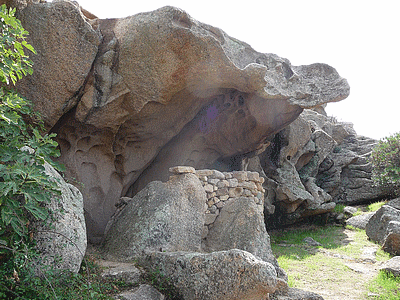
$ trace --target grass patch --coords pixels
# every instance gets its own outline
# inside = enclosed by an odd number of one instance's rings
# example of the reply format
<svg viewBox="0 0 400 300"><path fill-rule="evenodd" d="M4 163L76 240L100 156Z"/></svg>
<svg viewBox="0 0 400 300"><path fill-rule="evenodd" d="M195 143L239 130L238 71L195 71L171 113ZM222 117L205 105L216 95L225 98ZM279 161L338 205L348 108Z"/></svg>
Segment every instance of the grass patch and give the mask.
<svg viewBox="0 0 400 300"><path fill-rule="evenodd" d="M369 204L367 207L368 212L374 212L381 208L382 206L386 204L386 201L379 201L381 202L377 202Z"/></svg>
<svg viewBox="0 0 400 300"><path fill-rule="evenodd" d="M338 296L344 299L364 299L369 288L368 283L376 277L376 271L366 274L358 271L353 267L373 267L370 263L362 263L366 249L378 248L375 258L379 261L387 261L391 256L384 252L375 244L368 240L364 230L359 229L353 230L346 228L331 225L322 227L311 226L270 232L272 250L277 258L279 265L288 273L288 286L312 291L321 295L326 299L332 299L332 295ZM323 245L317 247L309 246L302 240L306 237L311 237ZM376 286L381 287L382 283L377 281Z"/></svg>
<svg viewBox="0 0 400 300"><path fill-rule="evenodd" d="M343 228L334 226L307 226L303 228L289 228L282 231L277 231L271 234L272 242L272 246L275 245L280 246L278 245L290 244L301 245L305 244L303 240L307 237L310 237L322 244L322 247L330 249L333 248L338 247L339 245L338 241L345 236L343 233Z"/></svg>
<svg viewBox="0 0 400 300"><path fill-rule="evenodd" d="M385 271L380 271L377 277L370 281L368 288L371 293L379 295L380 296L373 296L369 299L380 300L396 300L400 299L400 277L394 277L393 274L386 273Z"/></svg>

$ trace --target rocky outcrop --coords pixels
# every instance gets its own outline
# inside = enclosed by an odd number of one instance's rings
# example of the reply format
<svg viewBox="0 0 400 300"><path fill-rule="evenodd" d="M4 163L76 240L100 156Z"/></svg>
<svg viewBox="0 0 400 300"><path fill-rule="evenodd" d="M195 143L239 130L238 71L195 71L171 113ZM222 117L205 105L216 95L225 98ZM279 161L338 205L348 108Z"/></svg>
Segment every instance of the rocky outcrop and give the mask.
<svg viewBox="0 0 400 300"><path fill-rule="evenodd" d="M265 228L262 205L256 203L254 195L247 197L239 193L232 196L218 209L218 215L209 211L209 200L206 195L207 184L217 187L231 179L236 179L236 187L246 185L249 191L258 192L248 185L253 180L259 183L260 179L256 172L230 172L223 173L216 170L201 170L195 171L192 167L170 167L172 175L167 183L151 182L115 214L107 227L103 249L105 256L118 261L137 261L150 272L155 272L170 279L171 284L187 299L264 299L268 294L277 290L281 291L286 288L287 275L279 266L272 253L269 236ZM214 216L213 223L207 225L210 214ZM228 197L228 188L221 187L226 191ZM220 177L217 183L214 177Z"/></svg>
<svg viewBox="0 0 400 300"><path fill-rule="evenodd" d="M270 300L324 300L323 297L317 294L311 292L305 291L295 288L289 288L287 291L275 293L270 298Z"/></svg>
<svg viewBox="0 0 400 300"><path fill-rule="evenodd" d="M336 144L335 140L316 123L313 119L319 117L319 114L311 110L305 110L293 123L279 133L275 135L271 145L259 158L260 163L265 175L270 179L265 181L275 190L268 202L273 204L276 208L273 215L267 217L267 223L271 226L279 226L296 222L306 217L332 211L335 206L331 196L317 185L318 166L324 161L327 156L334 148Z"/></svg>
<svg viewBox="0 0 400 300"><path fill-rule="evenodd" d="M207 253L167 252L166 253L158 252L149 254L142 263L150 270L157 270L162 274L170 279L174 284L182 298L186 300L193 300L206 299L215 300L220 299L229 300L244 299L263 300L267 298L269 294L274 292L279 288L287 286L285 282L278 278L274 267L269 263L261 260L246 251L232 249L232 250Z"/></svg>
<svg viewBox="0 0 400 300"><path fill-rule="evenodd" d="M323 107L313 110L307 109L292 123L274 137L266 151L253 160L249 165L249 170L258 171L265 179L264 187L267 191L265 201L266 220L268 225L273 227L295 223L307 217L332 211L336 203L355 204L374 201L390 196L390 191L376 186L371 179L372 173L372 168L369 157L377 141L356 134L351 123L339 122L333 118L326 116Z"/></svg>
<svg viewBox="0 0 400 300"><path fill-rule="evenodd" d="M34 226L36 231L34 238L36 242L36 248L41 254L37 262L38 274L45 270L42 265L50 266L54 269L63 271L67 270L77 273L79 269L86 251L87 243L87 239L85 222L83 210L83 197L79 190L74 186L65 182L61 175L50 165L46 163L45 166L46 174L56 181L60 191L60 195L55 195L47 206L51 213L50 218L44 223L36 223Z"/></svg>
<svg viewBox="0 0 400 300"><path fill-rule="evenodd" d="M371 218L367 224L366 229L366 233L370 239L382 245L383 250L390 253L394 255L400 255L400 198L398 198L388 202L388 203L382 206Z"/></svg>
<svg viewBox="0 0 400 300"><path fill-rule="evenodd" d="M248 198L243 197L239 197L228 202L223 208L213 225L209 230L204 242L205 250L209 252L233 249L240 249L249 252L265 261L272 263L277 269L278 275L284 278L286 277L285 273L280 269L276 260L272 253L269 236L265 228L264 217L259 211L256 204Z"/></svg>
<svg viewBox="0 0 400 300"><path fill-rule="evenodd" d="M60 161L67 166L66 176L82 183L88 232L91 242L99 242L120 196L131 197L153 180L167 180L169 166L188 165L197 169L214 168L223 160L228 160L233 156L254 154L265 149L269 138L296 119L303 109L346 98L349 93L349 85L332 67L322 64L295 67L287 60L276 55L256 52L247 44L230 37L221 30L194 20L182 10L170 7L121 19L95 19L77 5L66 0L47 3L28 3L19 13L22 23L30 33L29 41L39 54L31 56L34 62L34 75L20 82L18 89L33 101L36 108L43 116L48 127L57 133L62 155Z"/></svg>

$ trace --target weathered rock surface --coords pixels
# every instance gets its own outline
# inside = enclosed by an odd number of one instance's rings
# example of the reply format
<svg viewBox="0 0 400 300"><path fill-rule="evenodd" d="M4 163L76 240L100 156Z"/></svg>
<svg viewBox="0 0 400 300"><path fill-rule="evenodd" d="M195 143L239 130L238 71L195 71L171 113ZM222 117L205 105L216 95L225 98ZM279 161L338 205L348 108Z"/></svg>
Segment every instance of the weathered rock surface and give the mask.
<svg viewBox="0 0 400 300"><path fill-rule="evenodd" d="M400 277L400 256L396 256L387 261L382 265L381 265L380 269L392 274L397 277Z"/></svg>
<svg viewBox="0 0 400 300"><path fill-rule="evenodd" d="M400 255L400 198L398 198L388 202L388 203L382 206L371 218L368 223L366 227L366 233L370 239L382 245L383 250L390 253L394 255Z"/></svg>
<svg viewBox="0 0 400 300"><path fill-rule="evenodd" d="M42 265L48 265L57 270L68 270L76 273L79 271L87 246L87 239L85 222L83 208L83 200L82 195L78 189L74 186L65 182L61 175L50 165L46 163L45 166L46 173L57 182L61 195L54 196L49 204L46 204L51 212L51 219L44 224L40 224L35 225L36 233L35 235L36 247L41 254L40 259L37 261L39 269Z"/></svg>
<svg viewBox="0 0 400 300"><path fill-rule="evenodd" d="M234 300L242 299L255 300L265 300L269 294L274 292L279 288L283 288L287 287L286 282L277 278L277 274L273 265L267 262L260 260L248 252L235 249L216 252L206 254L202 253L172 252L156 252L149 254L142 263L150 270L159 270L161 274L171 279L178 291L185 300L215 299Z"/></svg>
<svg viewBox="0 0 400 300"><path fill-rule="evenodd" d="M154 180L167 180L170 166L187 165L200 169L209 168L220 159L263 149L267 139L296 119L303 109L346 98L349 93L348 83L331 67L323 64L295 67L287 60L272 54L257 53L247 44L230 37L219 29L196 21L183 11L171 6L121 19L96 19L68 0L49 3L28 3L19 13L23 24L30 33L30 42L39 53L33 57L35 74L20 82L19 90L33 101L37 110L41 112L48 126L57 133L62 155L60 159L67 167L66 176L82 183L89 238L93 242L99 241L120 197L133 195Z"/></svg>
<svg viewBox="0 0 400 300"><path fill-rule="evenodd" d="M269 184L274 183L272 186L275 190L270 201L275 207L274 215L267 216L267 223L272 226L279 226L296 222L306 217L332 211L335 206L331 196L318 186L316 178L318 173L318 167L333 149L336 143L334 139L319 126L313 119L317 116L319 119L319 114L310 110L305 110L300 117L279 133L275 135L270 147L260 156L260 163L265 173L270 179Z"/></svg>
<svg viewBox="0 0 400 300"><path fill-rule="evenodd" d="M262 210L261 213L254 201L248 198L240 197L231 200L225 204L213 225L209 230L205 242L205 250L209 252L233 249L240 249L249 252L265 261L269 262L274 265L277 269L278 274L287 279L284 271L280 269L271 249L269 236L266 230Z"/></svg>
<svg viewBox="0 0 400 300"><path fill-rule="evenodd" d="M290 288L286 291L282 292L278 292L274 294L270 297L270 300L324 300L323 297L317 294L310 292L294 288Z"/></svg>
<svg viewBox="0 0 400 300"><path fill-rule="evenodd" d="M313 110L307 109L293 122L279 133L271 140L271 144L264 153L260 154L258 159L261 167L257 167L253 164L249 164L250 170L263 169L265 176L270 177L264 181L273 192L268 193L265 201L266 221L269 226L280 226L294 223L306 217L332 211L336 203L353 204L376 200L388 197L390 192L374 185L371 176L372 168L368 158L377 141L357 135L351 123L339 122L325 114L323 107ZM276 208L271 210L271 205Z"/></svg>
<svg viewBox="0 0 400 300"><path fill-rule="evenodd" d="M153 287L149 285L145 284L142 284L136 289L124 292L116 296L115 299L122 300L164 300L165 298L164 296Z"/></svg>
<svg viewBox="0 0 400 300"><path fill-rule="evenodd" d="M99 260L98 263L103 269L101 275L103 278L110 279L116 281L122 281L130 285L136 285L141 282L144 276L144 271L138 268L132 263L115 262L111 261Z"/></svg>
<svg viewBox="0 0 400 300"><path fill-rule="evenodd" d="M368 223L371 218L375 213L376 212L371 212L363 214L355 216L354 216L346 220L346 224L352 226L356 228L364 229L365 230Z"/></svg>
<svg viewBox="0 0 400 300"><path fill-rule="evenodd" d="M357 212L357 208L355 207L349 206L345 206L343 210L343 213L347 215L352 216Z"/></svg>
<svg viewBox="0 0 400 300"><path fill-rule="evenodd" d="M54 126L60 118L77 104L81 95L81 90L87 79L93 63L97 54L101 39L100 35L87 21L79 9L79 5L71 1L56 1L47 3L39 3L29 2L24 9L19 11L18 16L24 28L29 32L28 41L38 53L30 56L34 64L34 75L25 77L17 83L18 91L33 102L37 111L41 113L46 124L49 128Z"/></svg>
<svg viewBox="0 0 400 300"><path fill-rule="evenodd" d="M185 174L172 176L168 182L152 182L134 197L119 214L111 221L105 236L104 249L108 255L121 261L130 261L143 255L145 250L154 251L199 251L201 247L201 238L205 217L206 194L199 180L195 174Z"/></svg>

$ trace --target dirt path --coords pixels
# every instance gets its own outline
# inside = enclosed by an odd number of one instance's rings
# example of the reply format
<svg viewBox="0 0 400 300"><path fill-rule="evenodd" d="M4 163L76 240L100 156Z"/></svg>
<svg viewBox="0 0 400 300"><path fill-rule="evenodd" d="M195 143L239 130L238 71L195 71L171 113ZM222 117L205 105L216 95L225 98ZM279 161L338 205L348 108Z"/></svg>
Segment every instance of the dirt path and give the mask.
<svg viewBox="0 0 400 300"><path fill-rule="evenodd" d="M339 271L337 273L333 270L326 270L322 266L318 281L325 283L314 287L316 292L323 296L325 300L353 300L366 299L367 283L378 274L380 263L376 261L376 251L378 250L378 246L373 245L371 246L362 246L363 251L360 258L355 258L351 256L340 254L329 250L321 249L317 251L327 258L334 258L341 261L349 270L344 274ZM348 237L341 242L345 245L349 244L356 243L355 239L356 231L345 229L344 234Z"/></svg>
<svg viewBox="0 0 400 300"><path fill-rule="evenodd" d="M338 228L327 238L331 241L331 246L321 247L314 247L287 241L287 245L277 244L277 246L285 246L278 250L283 258L277 258L279 262L286 271L289 277L289 284L294 287L309 291L314 292L320 295L326 300L358 300L373 299L372 295L368 295L368 283L379 273L379 267L384 259L380 253L377 260L376 252L380 247L368 240L364 232L342 228ZM320 237L322 239L328 237ZM318 241L318 237L314 238Z"/></svg>

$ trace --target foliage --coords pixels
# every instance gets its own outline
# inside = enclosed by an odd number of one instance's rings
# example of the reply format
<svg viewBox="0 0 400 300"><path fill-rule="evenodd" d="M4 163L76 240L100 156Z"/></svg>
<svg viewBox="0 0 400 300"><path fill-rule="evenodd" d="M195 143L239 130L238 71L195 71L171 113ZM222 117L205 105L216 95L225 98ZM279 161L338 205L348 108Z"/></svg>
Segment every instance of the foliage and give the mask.
<svg viewBox="0 0 400 300"><path fill-rule="evenodd" d="M46 220L49 211L45 208L45 203L49 202L53 194L57 192L57 184L46 175L44 166L46 161L56 167L58 166L51 161L51 157L59 155L57 144L53 139L54 134L41 136L40 132L43 128L43 124L38 115L34 113L30 102L17 94L4 84L14 83L24 75L32 73L32 63L24 52L24 48L34 52L34 48L25 41L28 32L24 30L19 20L15 18L15 9L7 9L5 5L1 5L0 12L0 80L4 85L0 88L0 257L7 258L11 255L14 259L14 268L18 271L17 259L18 253L23 253L25 257L29 257L28 253L32 242L29 237L29 225L36 220Z"/></svg>
<svg viewBox="0 0 400 300"><path fill-rule="evenodd" d="M32 46L26 42L25 38L28 33L22 26L19 20L15 16L15 9L7 9L4 3L0 9L0 53L1 57L0 62L0 82L10 83L10 79L14 85L17 80L22 78L23 75L32 74L32 63L24 52L24 48L25 48L35 53L35 52Z"/></svg>
<svg viewBox="0 0 400 300"><path fill-rule="evenodd" d="M110 295L125 289L134 287L128 285L122 281L113 281L105 279L100 275L101 268L92 262L87 258L82 265L78 274L68 272L60 273L55 273L51 270L46 271L46 277L37 277L29 268L25 268L20 274L16 274L12 268L12 262L7 262L0 266L0 299L48 299L69 300L82 299L80 300L93 299L114 299Z"/></svg>
<svg viewBox="0 0 400 300"><path fill-rule="evenodd" d="M338 213L342 213L344 212L344 208L347 206L343 204L336 204L335 209L334 207L334 212Z"/></svg>
<svg viewBox="0 0 400 300"><path fill-rule="evenodd" d="M400 195L400 133L394 134L381 140L373 150L371 156L371 161L373 169L372 172L372 178L376 184L382 187L387 188L391 190L394 196Z"/></svg>

